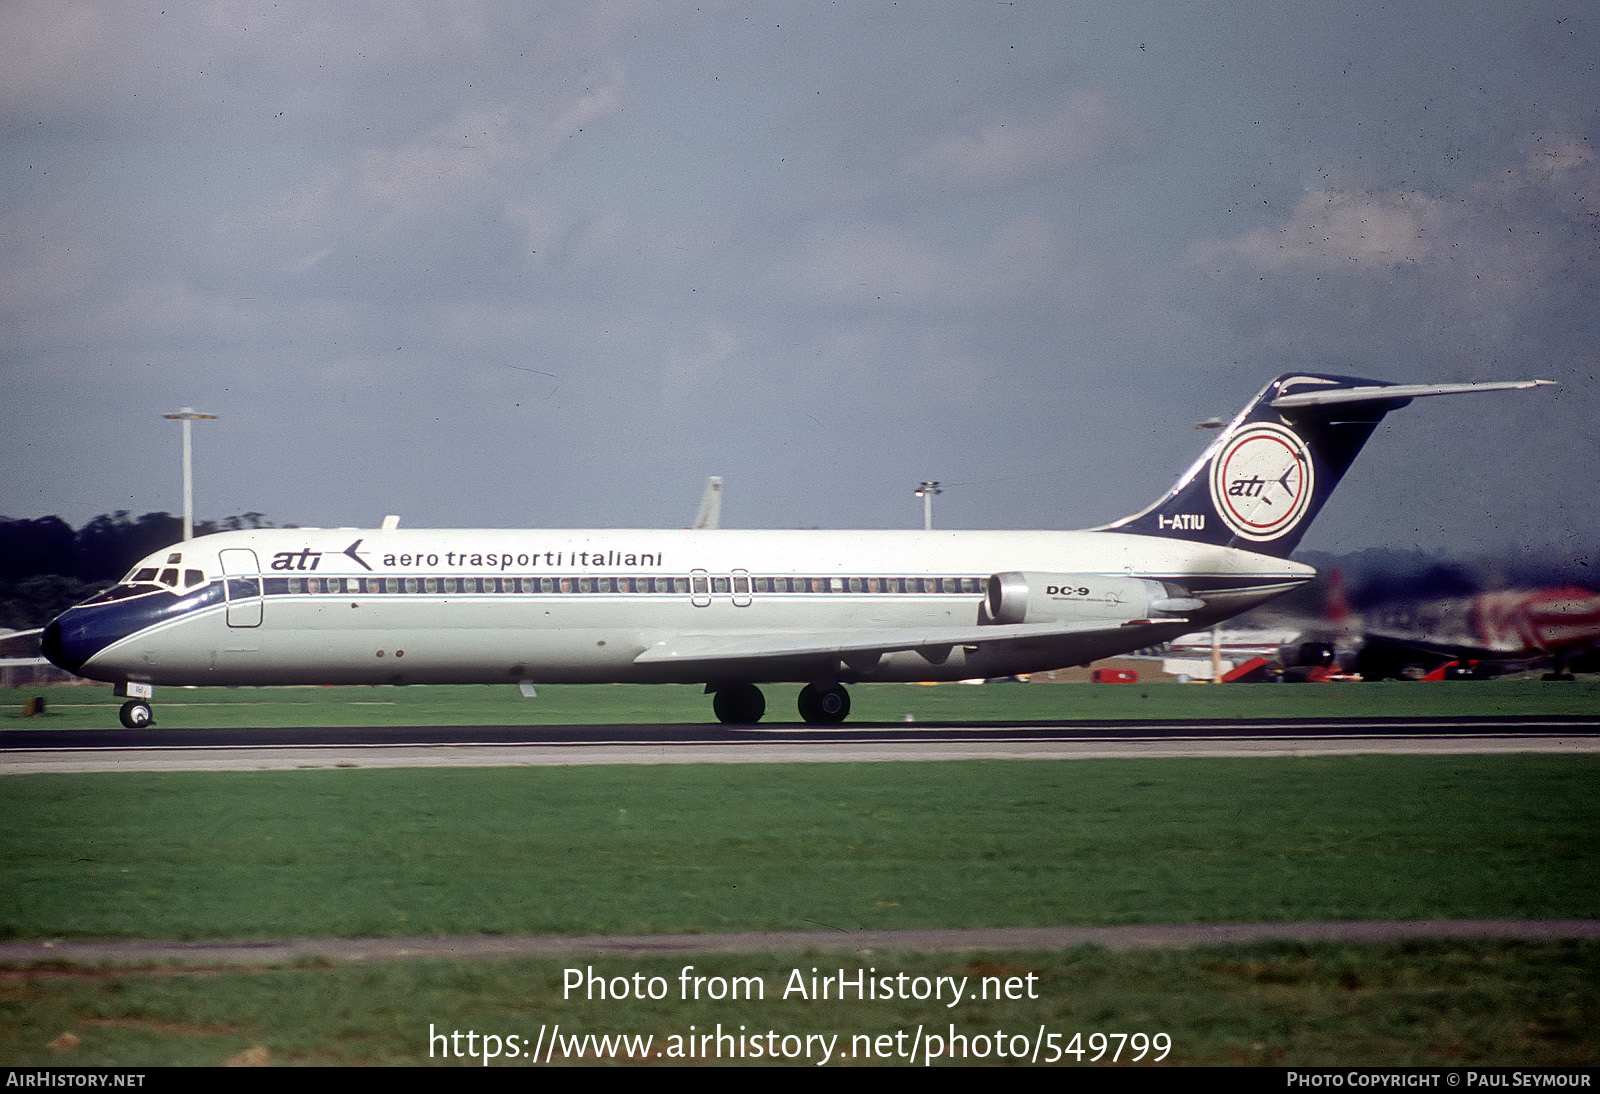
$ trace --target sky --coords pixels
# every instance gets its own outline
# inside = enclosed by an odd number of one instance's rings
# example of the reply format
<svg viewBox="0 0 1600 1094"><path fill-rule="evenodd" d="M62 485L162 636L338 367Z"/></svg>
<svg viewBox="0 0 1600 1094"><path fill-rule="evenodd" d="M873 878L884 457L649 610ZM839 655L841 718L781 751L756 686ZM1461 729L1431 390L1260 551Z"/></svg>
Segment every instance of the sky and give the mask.
<svg viewBox="0 0 1600 1094"><path fill-rule="evenodd" d="M1583 0L1381 4L1045 2L406 2L150 3L9 0L0 19L0 515L84 520L114 510L181 512L179 407L218 415L194 425L196 516L259 512L278 524L373 527L390 512L412 527L683 527L709 475L724 477L724 527L920 527L919 480L941 480L934 523L947 528L1079 528L1117 520L1163 492L1210 438L1195 422L1229 417L1275 374L1306 369L1405 382L1546 378L1558 388L1420 401L1386 420L1302 545L1332 552L1387 545L1456 555L1546 550L1583 566L1600 541L1600 7Z"/></svg>

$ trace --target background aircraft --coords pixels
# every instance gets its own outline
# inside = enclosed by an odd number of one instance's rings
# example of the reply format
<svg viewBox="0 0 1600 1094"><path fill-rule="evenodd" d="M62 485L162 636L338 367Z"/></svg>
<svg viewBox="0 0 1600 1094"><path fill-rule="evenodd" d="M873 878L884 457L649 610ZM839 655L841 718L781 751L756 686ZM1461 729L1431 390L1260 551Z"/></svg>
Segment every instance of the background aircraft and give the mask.
<svg viewBox="0 0 1600 1094"><path fill-rule="evenodd" d="M708 479L691 527L695 529L709 530L719 528L723 485L721 477L711 475Z"/></svg>
<svg viewBox="0 0 1600 1094"><path fill-rule="evenodd" d="M1576 659L1587 665L1586 655L1600 643L1600 593L1573 586L1536 589L1501 589L1468 596L1397 599L1372 607L1344 625L1347 631L1355 631L1356 639L1336 648L1340 662L1366 679L1399 678L1419 668L1432 672L1454 661L1457 675L1486 675L1529 667L1530 662L1550 662L1547 679L1571 679L1568 662Z"/></svg>
<svg viewBox="0 0 1600 1094"><path fill-rule="evenodd" d="M1368 680L1484 677L1549 665L1545 679L1571 680L1570 667L1589 672L1600 665L1600 593L1571 584L1429 594L1427 577L1417 576L1412 585L1386 577L1376 590L1358 588L1354 598L1362 607L1352 608L1341 573L1335 569L1326 576L1322 616L1296 621L1292 616L1274 615L1274 626L1225 632L1224 652L1238 671L1238 679L1318 680L1352 673ZM1167 647L1168 656L1209 657L1211 636L1208 632L1182 636ZM1462 572L1451 576L1452 584L1473 580Z"/></svg>

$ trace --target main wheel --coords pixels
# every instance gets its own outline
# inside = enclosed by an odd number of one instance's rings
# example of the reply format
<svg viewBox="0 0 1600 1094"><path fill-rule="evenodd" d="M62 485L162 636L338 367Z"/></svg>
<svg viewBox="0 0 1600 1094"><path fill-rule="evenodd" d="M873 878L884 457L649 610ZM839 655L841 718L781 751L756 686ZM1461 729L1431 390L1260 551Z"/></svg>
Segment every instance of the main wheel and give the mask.
<svg viewBox="0 0 1600 1094"><path fill-rule="evenodd" d="M737 724L752 725L759 722L765 711L765 699L760 689L752 684L737 684L718 689L714 694L713 709L720 722L727 724Z"/></svg>
<svg viewBox="0 0 1600 1094"><path fill-rule="evenodd" d="M142 700L131 700L122 705L119 712L119 716L122 723L126 728L135 729L143 729L153 724L153 712L149 703Z"/></svg>
<svg viewBox="0 0 1600 1094"><path fill-rule="evenodd" d="M845 688L837 684L823 685L811 684L802 689L798 698L798 709L803 719L809 724L838 725L846 719L850 710L850 698Z"/></svg>

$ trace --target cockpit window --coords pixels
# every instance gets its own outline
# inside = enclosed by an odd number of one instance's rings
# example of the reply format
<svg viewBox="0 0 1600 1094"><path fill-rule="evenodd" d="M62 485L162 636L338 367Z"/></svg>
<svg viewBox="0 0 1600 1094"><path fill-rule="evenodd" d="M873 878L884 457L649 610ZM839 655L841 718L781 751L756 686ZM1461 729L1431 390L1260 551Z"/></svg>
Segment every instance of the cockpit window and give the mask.
<svg viewBox="0 0 1600 1094"><path fill-rule="evenodd" d="M149 566L140 566L123 579L121 586L159 585L174 591L193 588L206 583L205 571L197 568L180 569L175 564L163 567ZM168 558L182 558L176 553Z"/></svg>

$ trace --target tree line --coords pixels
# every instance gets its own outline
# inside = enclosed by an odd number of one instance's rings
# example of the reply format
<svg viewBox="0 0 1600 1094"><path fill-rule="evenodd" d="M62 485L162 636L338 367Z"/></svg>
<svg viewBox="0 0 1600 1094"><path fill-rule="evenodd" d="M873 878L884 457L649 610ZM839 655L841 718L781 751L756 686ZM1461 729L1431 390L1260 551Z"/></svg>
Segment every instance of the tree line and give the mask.
<svg viewBox="0 0 1600 1094"><path fill-rule="evenodd" d="M182 541L182 518L165 512L152 512L134 518L126 509L95 517L77 530L56 515L29 520L0 517L0 628L37 629L66 608L123 577L144 556ZM221 520L195 522L195 536L221 531L275 527L259 512L249 512Z"/></svg>

